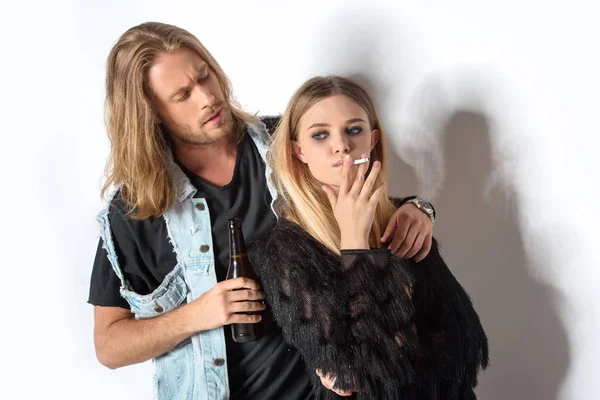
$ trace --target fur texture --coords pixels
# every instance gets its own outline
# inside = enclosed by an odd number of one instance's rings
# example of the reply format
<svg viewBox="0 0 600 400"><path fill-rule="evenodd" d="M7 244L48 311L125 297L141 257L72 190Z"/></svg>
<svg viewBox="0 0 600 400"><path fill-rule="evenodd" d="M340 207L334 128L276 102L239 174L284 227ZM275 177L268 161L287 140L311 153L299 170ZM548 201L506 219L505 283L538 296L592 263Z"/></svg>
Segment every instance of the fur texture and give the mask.
<svg viewBox="0 0 600 400"><path fill-rule="evenodd" d="M281 219L273 228L249 247L252 263L260 279L267 301L287 341L301 352L316 389L316 399L328 400L341 398L321 384L315 370L335 376L337 389L357 389L356 399L450 400L476 399L473 389L476 385L478 372L488 364L488 346L486 336L468 295L450 272L440 255L435 239L428 257L418 264L393 255L387 249L342 251L341 258L333 254L294 223Z"/></svg>

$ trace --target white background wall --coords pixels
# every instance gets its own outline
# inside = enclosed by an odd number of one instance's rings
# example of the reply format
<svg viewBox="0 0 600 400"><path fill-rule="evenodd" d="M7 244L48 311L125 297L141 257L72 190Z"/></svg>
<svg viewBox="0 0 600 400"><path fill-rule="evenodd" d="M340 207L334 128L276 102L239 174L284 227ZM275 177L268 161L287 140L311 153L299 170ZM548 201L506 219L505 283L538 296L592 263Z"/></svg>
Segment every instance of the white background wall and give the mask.
<svg viewBox="0 0 600 400"><path fill-rule="evenodd" d="M110 371L95 361L92 339L92 306L86 304L90 272L98 238L95 215L100 208L99 185L108 149L103 123L104 63L112 44L127 28L150 19L172 23L194 32L213 53L232 80L238 99L249 110L265 114L282 112L293 91L309 76L327 73L353 74L372 86L392 143L391 188L395 194L421 193L433 201L439 214L435 233L441 241L447 261L473 297L491 342L491 367L483 374L478 392L481 399L597 399L600 349L600 262L596 251L600 218L598 94L600 90L598 44L600 29L593 1L398 1L169 1L61 1L4 3L0 6L2 153L2 299L0 399L76 398L99 399L151 399L152 375L150 363Z"/></svg>

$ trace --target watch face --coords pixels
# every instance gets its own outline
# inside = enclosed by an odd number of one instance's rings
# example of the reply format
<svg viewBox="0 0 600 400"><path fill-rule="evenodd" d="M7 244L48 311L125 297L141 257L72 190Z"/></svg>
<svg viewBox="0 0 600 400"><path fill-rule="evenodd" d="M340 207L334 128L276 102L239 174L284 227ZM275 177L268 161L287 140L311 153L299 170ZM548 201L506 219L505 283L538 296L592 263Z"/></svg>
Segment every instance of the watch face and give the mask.
<svg viewBox="0 0 600 400"><path fill-rule="evenodd" d="M423 202L421 202L421 207L426 210L428 211L426 212L433 212L433 210L429 203Z"/></svg>
<svg viewBox="0 0 600 400"><path fill-rule="evenodd" d="M428 216L433 224L435 225L435 217L434 213L433 208L430 203L419 198L413 198L415 199L408 200L407 203L412 203L416 206Z"/></svg>
<svg viewBox="0 0 600 400"><path fill-rule="evenodd" d="M433 210L429 203L421 200L419 199L415 199L413 200L412 200L419 208L426 212L426 213L431 215L433 212Z"/></svg>

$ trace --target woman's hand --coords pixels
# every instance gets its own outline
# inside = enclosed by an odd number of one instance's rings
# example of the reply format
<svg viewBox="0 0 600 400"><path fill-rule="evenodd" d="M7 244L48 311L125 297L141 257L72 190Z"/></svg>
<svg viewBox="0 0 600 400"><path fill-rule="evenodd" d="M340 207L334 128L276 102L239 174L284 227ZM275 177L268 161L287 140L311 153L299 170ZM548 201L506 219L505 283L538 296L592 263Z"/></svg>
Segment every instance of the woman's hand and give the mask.
<svg viewBox="0 0 600 400"><path fill-rule="evenodd" d="M317 369L316 372L320 379L321 379L321 383L328 389L331 390L340 396L345 396L343 397L351 396L355 390L353 391L343 391L338 389L334 389L336 378L335 376L328 375L330 376L324 376L321 371L322 370Z"/></svg>
<svg viewBox="0 0 600 400"><path fill-rule="evenodd" d="M323 184L323 189L326 193L332 207L334 215L340 229L341 239L341 249L369 249L368 237L373 225L374 216L377 205L385 187L384 183L373 192L373 187L381 166L379 160L373 163L369 176L365 180L365 175L368 168L368 163L361 164L355 167L350 156L346 155L343 161L341 175L341 183L337 194L331 187Z"/></svg>

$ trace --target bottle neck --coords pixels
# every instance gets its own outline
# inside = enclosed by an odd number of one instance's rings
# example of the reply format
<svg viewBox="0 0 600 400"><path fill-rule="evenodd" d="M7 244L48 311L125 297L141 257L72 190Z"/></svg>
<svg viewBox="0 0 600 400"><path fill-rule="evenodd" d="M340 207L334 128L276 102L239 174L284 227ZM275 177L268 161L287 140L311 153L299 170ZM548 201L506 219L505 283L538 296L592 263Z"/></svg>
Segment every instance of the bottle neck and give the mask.
<svg viewBox="0 0 600 400"><path fill-rule="evenodd" d="M242 232L241 227L234 227L229 229L230 254L230 257L235 258L241 258L242 256L246 256L246 248Z"/></svg>

